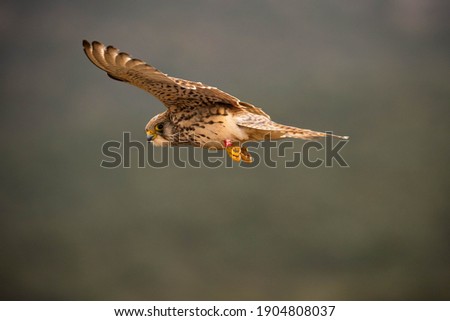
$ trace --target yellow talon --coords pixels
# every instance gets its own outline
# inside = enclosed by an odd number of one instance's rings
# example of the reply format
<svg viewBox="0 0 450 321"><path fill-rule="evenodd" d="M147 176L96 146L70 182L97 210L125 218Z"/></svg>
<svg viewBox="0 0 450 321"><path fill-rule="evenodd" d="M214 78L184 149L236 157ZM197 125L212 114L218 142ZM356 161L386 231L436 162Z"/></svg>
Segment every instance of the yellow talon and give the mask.
<svg viewBox="0 0 450 321"><path fill-rule="evenodd" d="M238 162L241 161L248 163L252 163L253 162L253 158L248 151L246 147L232 146L228 146L230 147L226 147L227 152L231 159Z"/></svg>
<svg viewBox="0 0 450 321"><path fill-rule="evenodd" d="M226 148L228 154L231 158L234 162L235 161L239 162L241 159L241 148L238 146L231 146Z"/></svg>

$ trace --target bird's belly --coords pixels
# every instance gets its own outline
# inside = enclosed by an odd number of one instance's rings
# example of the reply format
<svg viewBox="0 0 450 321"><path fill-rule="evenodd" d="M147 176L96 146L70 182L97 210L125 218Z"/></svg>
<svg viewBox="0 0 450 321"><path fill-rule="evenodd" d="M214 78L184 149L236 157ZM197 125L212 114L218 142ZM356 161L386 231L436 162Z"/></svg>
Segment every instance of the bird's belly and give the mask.
<svg viewBox="0 0 450 321"><path fill-rule="evenodd" d="M201 122L200 121L198 126L194 126L195 139L199 146L207 148L224 148L224 140L230 140L233 142L243 142L248 140L249 138L246 132L241 127L237 125L232 114L226 115L218 115L209 117Z"/></svg>

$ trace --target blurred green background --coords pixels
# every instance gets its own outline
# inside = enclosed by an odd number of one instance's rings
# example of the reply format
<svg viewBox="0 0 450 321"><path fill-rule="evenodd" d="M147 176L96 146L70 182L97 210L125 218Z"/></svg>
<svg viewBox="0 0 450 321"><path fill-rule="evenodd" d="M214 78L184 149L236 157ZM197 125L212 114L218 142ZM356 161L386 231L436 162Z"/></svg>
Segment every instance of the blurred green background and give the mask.
<svg viewBox="0 0 450 321"><path fill-rule="evenodd" d="M450 41L450 2L434 0L371 1L132 1L2 1L0 5L1 69L1 91L0 298L24 300L202 300L346 300L450 299L449 163ZM120 140L123 132L131 132L132 138L145 143L144 125L154 114L164 111L163 105L143 91L109 79L89 62L82 52L81 39L96 40L116 46L174 76L208 83L265 109L275 121L352 136L342 153L351 168L290 169L258 167L254 169L135 168L100 169L102 143L108 140Z"/></svg>

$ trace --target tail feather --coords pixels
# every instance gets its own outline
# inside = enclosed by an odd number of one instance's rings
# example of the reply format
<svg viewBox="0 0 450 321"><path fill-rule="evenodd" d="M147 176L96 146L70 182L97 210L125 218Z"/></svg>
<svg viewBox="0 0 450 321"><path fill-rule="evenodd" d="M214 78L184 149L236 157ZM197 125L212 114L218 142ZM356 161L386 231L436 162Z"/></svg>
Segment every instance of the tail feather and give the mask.
<svg viewBox="0 0 450 321"><path fill-rule="evenodd" d="M296 138L308 140L320 138L330 136L335 138L342 139L346 140L349 139L349 136L342 136L333 134L329 132L320 132L307 129L302 129L294 127L288 126L284 126L288 128L283 130L284 134L280 137L285 138Z"/></svg>
<svg viewBox="0 0 450 321"><path fill-rule="evenodd" d="M275 139L284 138L296 138L308 140L329 136L346 140L350 138L347 136L341 136L330 133L321 132L284 125L277 123L264 116L251 113L245 113L235 117L236 122L239 126L248 128L254 130L249 132L253 138L257 138L268 133Z"/></svg>

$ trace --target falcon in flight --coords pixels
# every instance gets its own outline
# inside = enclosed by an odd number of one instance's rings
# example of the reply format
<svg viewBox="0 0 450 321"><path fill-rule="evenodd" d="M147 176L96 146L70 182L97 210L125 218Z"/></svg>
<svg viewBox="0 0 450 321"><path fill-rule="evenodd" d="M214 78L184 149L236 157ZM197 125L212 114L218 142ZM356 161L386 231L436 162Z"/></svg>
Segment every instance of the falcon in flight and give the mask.
<svg viewBox="0 0 450 321"><path fill-rule="evenodd" d="M270 116L261 109L249 103L243 102L231 95L216 88L197 82L180 79L168 76L142 60L136 59L112 46L106 46L96 41L90 43L84 39L83 44L85 53L91 62L104 71L113 79L129 83L145 90L157 98L167 107L166 111L155 116L149 121L145 128L148 141L158 146L189 144L199 147L208 148L226 149L229 156L235 161L252 162L252 158L243 143L249 141L259 141L270 138L274 139L289 138L312 139L323 137L330 135L342 139L348 139L348 136L340 136L279 124L271 120Z"/></svg>

